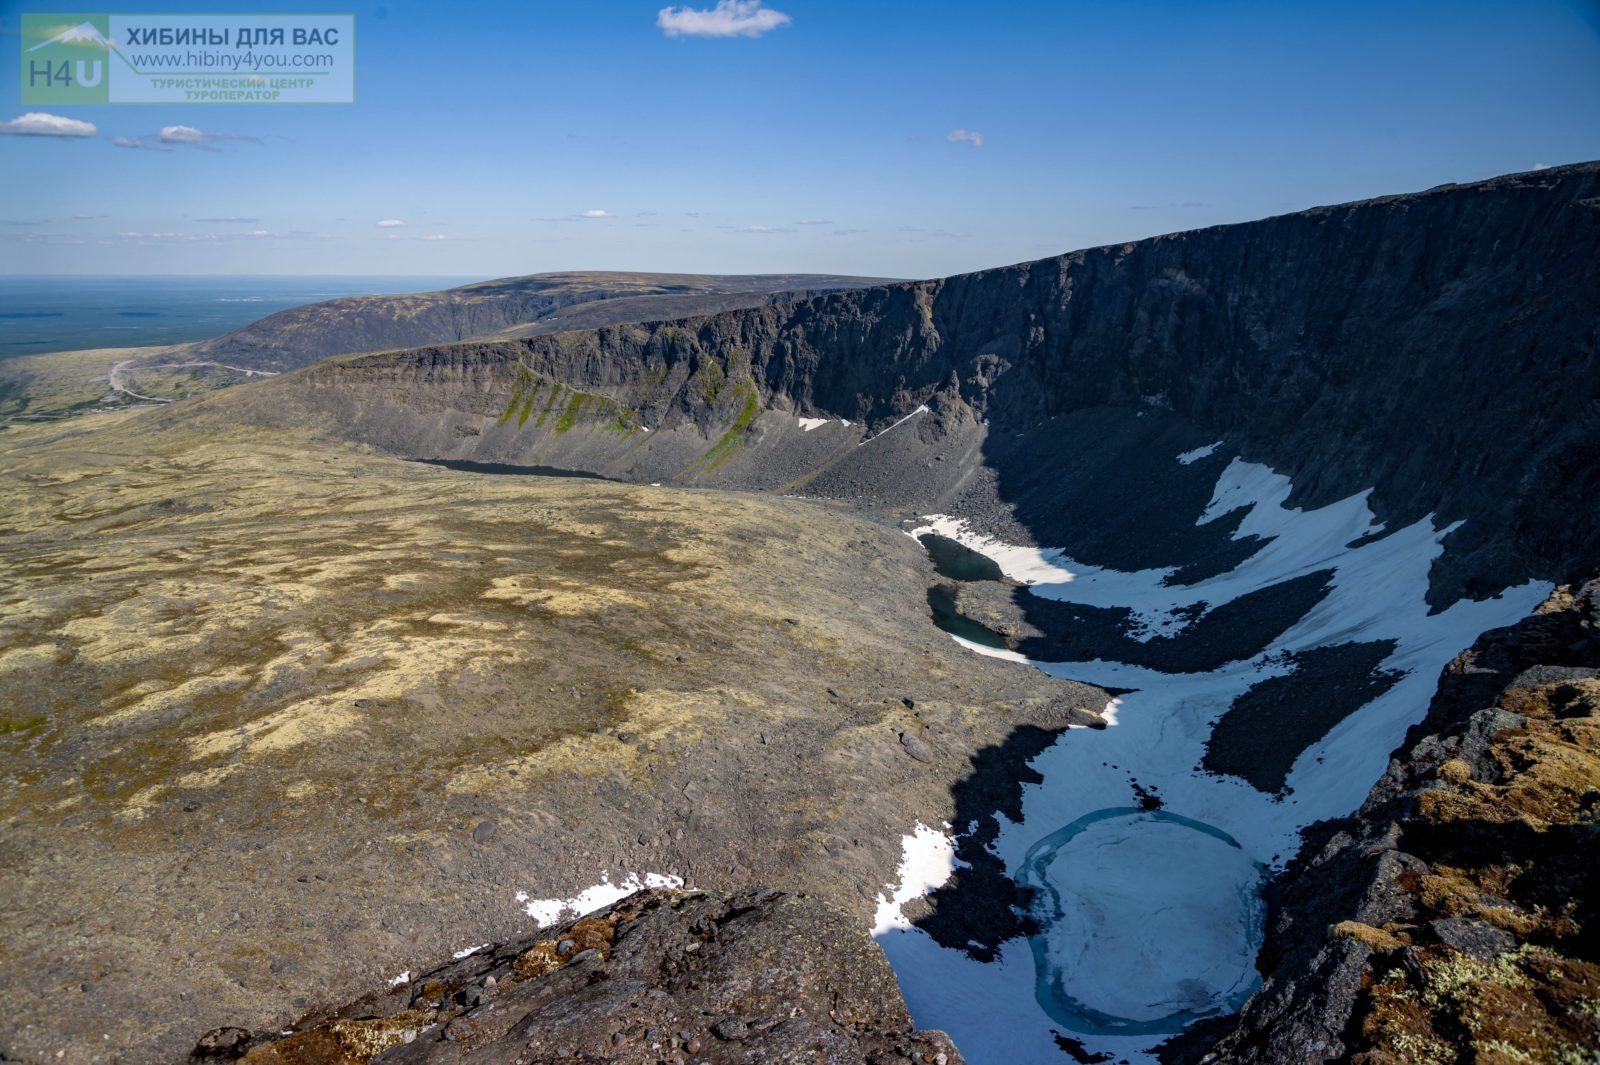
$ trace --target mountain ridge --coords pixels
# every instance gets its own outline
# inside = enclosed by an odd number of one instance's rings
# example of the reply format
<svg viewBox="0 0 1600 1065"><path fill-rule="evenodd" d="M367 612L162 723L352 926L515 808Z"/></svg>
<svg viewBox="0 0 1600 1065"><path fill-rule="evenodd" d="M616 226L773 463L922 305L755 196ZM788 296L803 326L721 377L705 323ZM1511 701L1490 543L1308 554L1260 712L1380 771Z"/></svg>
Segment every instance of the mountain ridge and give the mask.
<svg viewBox="0 0 1600 1065"><path fill-rule="evenodd" d="M238 363L251 369L281 372L336 353L421 345L489 335L524 335L551 330L561 311L579 307L590 326L656 318L670 318L757 305L773 300L880 283L884 279L812 274L711 275L605 271L559 271L495 279L432 292L347 297L286 309L211 340L198 342L190 351L194 356Z"/></svg>
<svg viewBox="0 0 1600 1065"><path fill-rule="evenodd" d="M999 499L1030 533L1042 519L1001 482L1028 480L1001 438L1037 432L1053 418L1104 407L1174 419L1292 477L1296 504L1315 505L1371 488L1374 509L1390 526L1434 514L1442 524L1463 520L1430 597L1439 606L1462 594L1478 598L1532 575L1571 579L1600 553L1600 510L1573 500L1600 499L1600 376L1593 324L1600 309L1600 164L1584 163L1119 244L938 280L899 283L671 322L556 333L509 342L439 345L335 358L266 386L302 417L337 415L341 433L404 454L574 465L627 479L797 489L863 500L900 474L918 483L887 502L948 498L988 467ZM931 416L912 426L919 454L858 477L863 457L778 428L768 411L857 422L857 442L925 406ZM578 403L572 426L505 417L525 399L529 379L542 390L567 389L598 397L592 422ZM929 448L960 452L965 457L932 474L920 467ZM597 425L666 431L647 441L594 434Z"/></svg>

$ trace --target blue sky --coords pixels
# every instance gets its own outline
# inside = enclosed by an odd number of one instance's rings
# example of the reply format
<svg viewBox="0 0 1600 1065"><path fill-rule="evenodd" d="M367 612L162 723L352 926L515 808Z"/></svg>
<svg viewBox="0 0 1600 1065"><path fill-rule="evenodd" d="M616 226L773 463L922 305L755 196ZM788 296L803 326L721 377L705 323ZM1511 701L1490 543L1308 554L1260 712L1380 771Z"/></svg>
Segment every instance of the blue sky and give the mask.
<svg viewBox="0 0 1600 1065"><path fill-rule="evenodd" d="M350 105L120 105L48 108L19 102L20 12L229 11L219 0L122 5L0 1L0 122L39 109L95 125L94 137L0 135L0 273L318 273L498 276L558 269L638 269L709 272L821 271L895 276L935 276L1298 208L1600 157L1600 0L1410 3L1155 3L742 0L752 35L706 37L662 28L695 28L692 14L661 15L662 1L387 3L249 0L233 10L355 13L357 103ZM153 134L176 124L231 138L165 145Z"/></svg>

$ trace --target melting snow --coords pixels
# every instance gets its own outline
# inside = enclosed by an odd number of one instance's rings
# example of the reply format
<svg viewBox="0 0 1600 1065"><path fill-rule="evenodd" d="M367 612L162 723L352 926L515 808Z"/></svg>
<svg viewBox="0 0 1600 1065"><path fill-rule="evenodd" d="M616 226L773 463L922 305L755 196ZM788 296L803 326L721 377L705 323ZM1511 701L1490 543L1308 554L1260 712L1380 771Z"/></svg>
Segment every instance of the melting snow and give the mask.
<svg viewBox="0 0 1600 1065"><path fill-rule="evenodd" d="M898 885L889 897L879 894L873 936L881 935L893 929L908 929L912 926L902 913L905 904L947 883L958 863L955 858L953 838L946 823L943 831L932 829L918 822L911 834L902 837L903 856L897 874Z"/></svg>
<svg viewBox="0 0 1600 1065"><path fill-rule="evenodd" d="M1177 455L1177 462L1182 465L1189 465L1199 460L1209 457L1224 443L1219 440L1209 445L1203 446Z"/></svg>
<svg viewBox="0 0 1600 1065"><path fill-rule="evenodd" d="M492 944L487 943L476 946L465 948L453 953L452 957L457 960L463 959L472 955L478 952L489 948Z"/></svg>
<svg viewBox="0 0 1600 1065"><path fill-rule="evenodd" d="M603 873L600 882L569 899L530 899L526 892L518 891L514 899L522 905L526 913L544 927L556 924L565 917L578 917L609 905L645 888L677 888L684 884L683 878L672 875L648 873L642 877L632 872L621 883L613 884L607 874Z"/></svg>
<svg viewBox="0 0 1600 1065"><path fill-rule="evenodd" d="M388 986L392 988L400 986L409 982L411 978L411 973L409 969L388 980Z"/></svg>
<svg viewBox="0 0 1600 1065"><path fill-rule="evenodd" d="M867 443L877 439L920 414L931 412L930 408L925 404L918 407L910 413L889 426L882 431L860 442L857 446L862 446Z"/></svg>
<svg viewBox="0 0 1600 1065"><path fill-rule="evenodd" d="M798 421L802 431L808 432L827 424L832 419L824 418L815 418L799 417Z"/></svg>
<svg viewBox="0 0 1600 1065"><path fill-rule="evenodd" d="M1437 528L1431 516L1381 536L1364 492L1311 511L1286 506L1291 482L1267 467L1234 459L1222 473L1198 526L1247 507L1235 539L1254 535L1267 541L1235 569L1186 587L1166 586L1170 568L1127 572L1080 564L1058 549L1020 547L974 535L959 519L934 515L921 530L950 537L990 557L1035 595L1090 605L1130 608L1143 637L1182 630L1185 608L1202 601L1214 608L1249 592L1318 570L1333 570L1329 595L1259 654L1207 673L1173 674L1107 661L1029 663L1053 675L1131 691L1114 701L1106 731L1072 729L1030 763L1044 783L1024 786L1021 822L1001 817L993 850L1014 878L1041 886L1037 906L1048 908L1051 891L1062 901L1038 937L1005 943L992 964L940 946L906 920L900 910L955 863L950 839L921 826L905 838L900 890L879 902L874 931L892 961L918 1024L948 1030L974 1065L1058 1058L1052 1030L1068 1029L1091 1049L1139 1063L1176 1023L1161 1016L1170 1006L1194 1015L1231 1009L1248 989L1260 933L1252 907L1260 869L1279 869L1297 850L1299 830L1315 820L1344 815L1359 805L1410 725L1424 713L1441 669L1484 630L1516 622L1547 596L1551 585L1532 581L1484 601L1460 601L1432 615L1425 599L1429 571L1454 525ZM1240 693L1285 670L1284 653L1353 641L1395 641L1382 669L1403 671L1404 678L1307 748L1294 764L1284 796L1265 795L1237 778L1197 772L1212 727ZM1167 812L1199 829L1181 832L1168 819L1127 817L1055 845L1061 860L1039 861L1052 837L1087 820L1138 813L1132 780L1157 791ZM1029 662L1016 652L983 648L958 639L963 646L993 657ZM1212 832L1238 845L1222 850Z"/></svg>

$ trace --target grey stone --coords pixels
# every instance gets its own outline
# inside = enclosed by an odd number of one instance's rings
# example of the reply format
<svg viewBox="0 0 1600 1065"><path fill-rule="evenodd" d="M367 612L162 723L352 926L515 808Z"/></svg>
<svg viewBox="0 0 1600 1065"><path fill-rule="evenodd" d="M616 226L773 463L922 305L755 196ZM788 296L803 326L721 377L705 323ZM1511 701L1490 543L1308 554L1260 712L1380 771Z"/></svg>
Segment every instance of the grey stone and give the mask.
<svg viewBox="0 0 1600 1065"><path fill-rule="evenodd" d="M1441 943L1480 960L1489 961L1516 948L1518 941L1514 934L1477 919L1456 917L1436 919L1427 924L1428 931Z"/></svg>
<svg viewBox="0 0 1600 1065"><path fill-rule="evenodd" d="M908 732L901 732L899 739L900 744L907 755L920 762L927 763L932 761L932 750L922 739Z"/></svg>
<svg viewBox="0 0 1600 1065"><path fill-rule="evenodd" d="M729 1017L715 1022L711 1027L711 1032L720 1039L727 1041L737 1041L745 1039L749 1034L749 1024L741 1018Z"/></svg>

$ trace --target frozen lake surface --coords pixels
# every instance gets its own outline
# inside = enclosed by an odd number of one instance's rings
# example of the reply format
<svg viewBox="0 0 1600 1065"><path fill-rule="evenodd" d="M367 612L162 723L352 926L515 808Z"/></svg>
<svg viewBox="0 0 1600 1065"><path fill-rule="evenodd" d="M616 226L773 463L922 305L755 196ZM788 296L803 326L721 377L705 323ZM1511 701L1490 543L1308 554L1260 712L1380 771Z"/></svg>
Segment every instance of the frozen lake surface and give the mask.
<svg viewBox="0 0 1600 1065"><path fill-rule="evenodd" d="M974 1065L1062 1061L1063 1040L1114 1060L1154 1061L1149 1050L1194 1018L1234 1011L1256 986L1254 959L1262 936L1261 884L1295 855L1304 826L1358 807L1410 725L1423 716L1442 668L1484 630L1516 622L1545 598L1551 587L1538 581L1432 613L1426 600L1429 570L1455 528L1427 518L1390 530L1374 519L1366 491L1312 510L1288 506L1290 480L1264 466L1227 458L1219 444L1174 456L1174 462L1216 468L1216 487L1196 526L1244 511L1232 538L1259 538L1260 546L1232 570L1189 584L1173 583L1174 569L1123 571L1082 564L1056 549L1016 546L977 536L958 518L932 515L910 535L939 537L978 552L1037 597L1130 611L1126 635L1136 641L1179 636L1221 605L1313 572L1330 574L1327 593L1264 648L1205 672L1169 673L1115 661L1033 662L1012 650L955 637L972 650L1123 692L1107 709L1108 729L1071 729L1029 763L1044 781L1023 786L1021 820L995 815L1000 829L988 849L1017 883L1034 889L1031 906L1040 933L1004 942L989 962L940 944L901 912L907 903L945 883L960 865L956 843L975 826L907 826L900 881L882 890L875 933L893 963L918 1025L946 1029ZM1394 680L1295 755L1283 788L1271 793L1203 767L1213 729L1240 697L1267 679L1290 677L1304 651L1355 644L1393 646L1377 667Z"/></svg>

